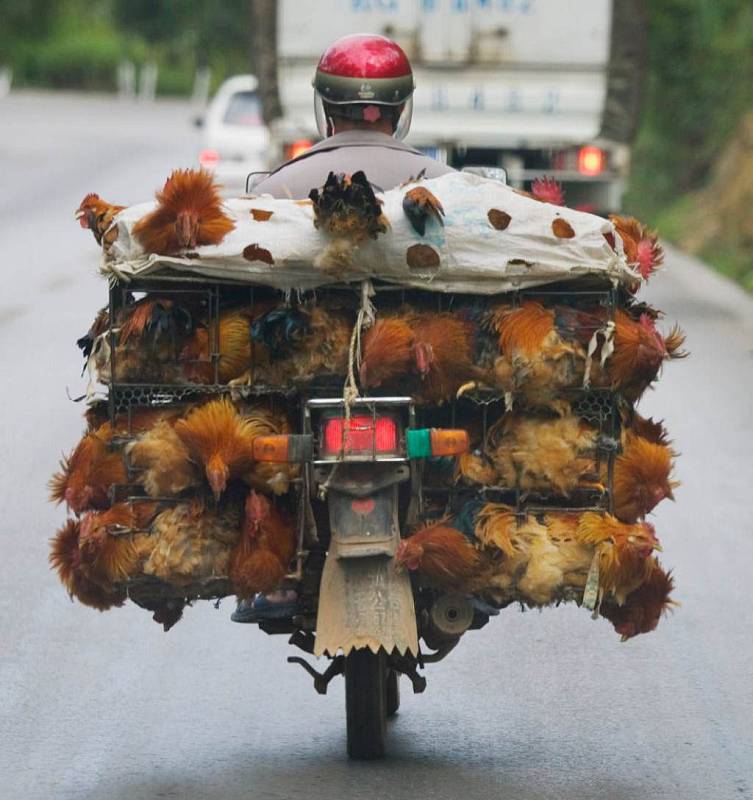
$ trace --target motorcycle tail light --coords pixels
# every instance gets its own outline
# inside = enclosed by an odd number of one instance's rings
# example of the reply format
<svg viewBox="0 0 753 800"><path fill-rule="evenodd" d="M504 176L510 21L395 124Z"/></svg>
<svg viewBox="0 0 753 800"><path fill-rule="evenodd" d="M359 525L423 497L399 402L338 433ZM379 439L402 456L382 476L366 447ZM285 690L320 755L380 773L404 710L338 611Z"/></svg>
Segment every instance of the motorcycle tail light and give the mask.
<svg viewBox="0 0 753 800"><path fill-rule="evenodd" d="M203 168L211 170L215 168L221 160L219 152L216 149L208 148L201 151L198 159L200 164Z"/></svg>
<svg viewBox="0 0 753 800"><path fill-rule="evenodd" d="M374 418L370 415L353 414L348 421L340 417L326 419L323 424L322 439L322 454L328 457L341 455L395 454L398 449L398 431L395 419L386 416Z"/></svg>

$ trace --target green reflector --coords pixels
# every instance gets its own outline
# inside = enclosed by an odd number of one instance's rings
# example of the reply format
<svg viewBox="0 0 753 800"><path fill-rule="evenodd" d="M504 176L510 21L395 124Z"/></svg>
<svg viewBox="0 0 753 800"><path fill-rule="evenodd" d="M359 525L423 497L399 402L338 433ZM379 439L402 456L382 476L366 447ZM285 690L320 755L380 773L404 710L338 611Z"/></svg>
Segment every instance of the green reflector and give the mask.
<svg viewBox="0 0 753 800"><path fill-rule="evenodd" d="M409 459L427 458L431 456L431 444L430 429L407 429L407 450Z"/></svg>

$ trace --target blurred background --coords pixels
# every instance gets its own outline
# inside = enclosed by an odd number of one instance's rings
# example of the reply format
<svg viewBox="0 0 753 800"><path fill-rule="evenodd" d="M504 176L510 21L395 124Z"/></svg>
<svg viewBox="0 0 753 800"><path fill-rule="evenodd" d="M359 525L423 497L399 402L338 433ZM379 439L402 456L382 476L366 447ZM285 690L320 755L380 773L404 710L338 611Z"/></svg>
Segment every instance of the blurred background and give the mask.
<svg viewBox="0 0 753 800"><path fill-rule="evenodd" d="M203 127L195 157L237 190L248 172L266 169L301 151L315 139L309 81L319 52L337 36L354 31L386 33L399 41L412 58L419 80L411 143L454 165L503 166L512 184L523 185L538 174L557 175L565 185L569 205L599 212L628 210L660 228L662 234L753 290L753 225L747 213L753 165L753 6L745 0L580 0L572 7L554 0L199 0L0 0L0 96L37 90L115 94L124 103L183 99L191 104L186 120Z"/></svg>

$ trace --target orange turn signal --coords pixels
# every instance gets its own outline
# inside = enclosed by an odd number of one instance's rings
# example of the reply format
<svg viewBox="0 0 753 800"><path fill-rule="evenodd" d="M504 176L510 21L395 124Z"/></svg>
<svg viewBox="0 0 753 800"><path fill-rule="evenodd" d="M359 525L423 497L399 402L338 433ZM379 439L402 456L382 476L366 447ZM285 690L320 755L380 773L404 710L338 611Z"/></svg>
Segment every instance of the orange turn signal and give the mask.
<svg viewBox="0 0 753 800"><path fill-rule="evenodd" d="M458 429L441 429L433 428L430 433L431 445L431 452L432 456L448 456L459 455L469 450L469 436L467 431Z"/></svg>
<svg viewBox="0 0 753 800"><path fill-rule="evenodd" d="M311 435L267 435L254 438L253 446L253 457L255 461L280 463L308 461L312 458L313 441Z"/></svg>

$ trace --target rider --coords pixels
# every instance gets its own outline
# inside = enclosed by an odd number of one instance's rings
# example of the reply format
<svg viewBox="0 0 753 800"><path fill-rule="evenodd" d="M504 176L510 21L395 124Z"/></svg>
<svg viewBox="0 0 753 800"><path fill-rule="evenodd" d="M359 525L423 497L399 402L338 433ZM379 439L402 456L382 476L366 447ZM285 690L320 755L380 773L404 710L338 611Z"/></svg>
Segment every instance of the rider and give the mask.
<svg viewBox="0 0 753 800"><path fill-rule="evenodd" d="M251 186L253 194L270 194L274 197L300 199L308 197L310 190L323 186L330 172L351 174L362 169L377 190L386 191L423 172L426 178L437 177L453 170L403 143L409 129L412 115L414 84L412 69L406 54L394 41L380 35L356 34L341 38L329 47L321 57L313 80L316 121L322 141Z"/></svg>
<svg viewBox="0 0 753 800"><path fill-rule="evenodd" d="M453 170L403 143L411 122L414 86L412 68L404 51L394 41L379 35L356 34L340 38L325 51L319 62L314 79L316 122L322 141L304 153L253 184L250 189L253 194L296 199L307 198L311 189L322 187L330 172L351 174L362 169L376 190L386 191L421 173L428 178L437 177ZM296 611L297 599L296 592L277 592L270 595L258 595L253 601L241 601L231 618L237 622L255 622L265 619L289 617Z"/></svg>

